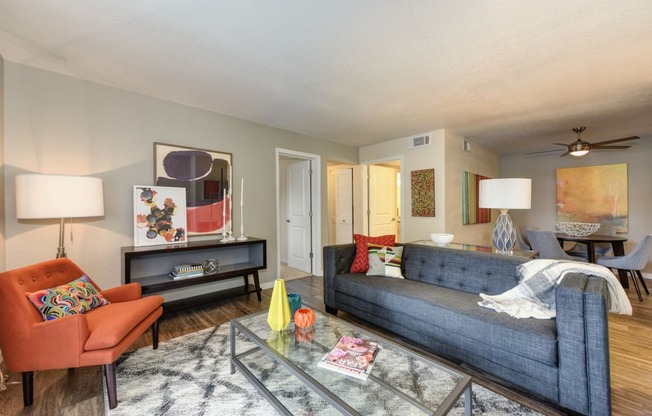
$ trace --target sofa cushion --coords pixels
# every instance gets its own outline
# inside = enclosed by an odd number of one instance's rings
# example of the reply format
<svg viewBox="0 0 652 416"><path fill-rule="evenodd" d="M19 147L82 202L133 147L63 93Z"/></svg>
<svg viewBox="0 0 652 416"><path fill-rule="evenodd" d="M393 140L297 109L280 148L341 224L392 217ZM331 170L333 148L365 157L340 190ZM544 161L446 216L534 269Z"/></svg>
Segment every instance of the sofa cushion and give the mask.
<svg viewBox="0 0 652 416"><path fill-rule="evenodd" d="M30 301L40 312L44 320L53 320L67 315L82 314L90 310L109 303L90 282L87 276L83 275L82 277L62 285L51 288L39 290L32 293L26 292L25 294Z"/></svg>
<svg viewBox="0 0 652 416"><path fill-rule="evenodd" d="M481 307L477 304L480 298L474 294L414 281L367 276L358 274L346 274L337 276L336 291L350 297L359 299L361 303L369 303L380 306L391 311L393 315L401 315L413 328L418 327L423 331L432 331L434 337L457 343L462 347L479 356L489 359L499 354L502 360L506 360L505 365L522 365L523 361L520 357L553 366L557 365L557 337L555 320L518 319Z"/></svg>
<svg viewBox="0 0 652 416"><path fill-rule="evenodd" d="M149 314L162 304L162 298L158 296L153 296L136 300L116 303L112 303L102 308L96 309L86 314L87 321L90 335L85 344L84 349L87 351L110 348L118 344L130 331L134 329L136 323L143 321Z"/></svg>
<svg viewBox="0 0 652 416"><path fill-rule="evenodd" d="M395 242L395 235L388 235L373 237L357 234L353 235L356 247L356 252L355 257L351 265L350 272L353 273L366 273L369 267L368 258L368 243L377 244L383 246L394 246Z"/></svg>
<svg viewBox="0 0 652 416"><path fill-rule="evenodd" d="M401 274L401 259L403 247L389 247L372 244L368 244L369 269L367 273L368 276L382 276L398 278L404 278Z"/></svg>

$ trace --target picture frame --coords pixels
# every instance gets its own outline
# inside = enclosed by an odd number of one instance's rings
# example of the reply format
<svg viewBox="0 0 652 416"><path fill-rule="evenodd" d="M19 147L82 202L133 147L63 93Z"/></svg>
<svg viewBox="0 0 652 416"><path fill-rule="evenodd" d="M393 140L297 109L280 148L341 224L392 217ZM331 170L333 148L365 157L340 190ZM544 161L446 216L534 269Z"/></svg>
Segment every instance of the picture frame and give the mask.
<svg viewBox="0 0 652 416"><path fill-rule="evenodd" d="M433 167L432 169L427 169L411 171L411 193L412 217L435 217L435 171Z"/></svg>
<svg viewBox="0 0 652 416"><path fill-rule="evenodd" d="M491 222L491 210L488 208L480 208L479 203L479 184L482 179L491 179L488 177L465 171L462 174L462 225L468 225L486 223Z"/></svg>
<svg viewBox="0 0 652 416"><path fill-rule="evenodd" d="M185 188L164 187L145 185L133 185L134 226L134 246L143 246L187 243L186 196Z"/></svg>
<svg viewBox="0 0 652 416"><path fill-rule="evenodd" d="M232 212L232 185L233 157L232 153L155 142L154 147L154 183L158 186L175 187L184 188L186 192L186 206L187 236L218 234L231 230Z"/></svg>

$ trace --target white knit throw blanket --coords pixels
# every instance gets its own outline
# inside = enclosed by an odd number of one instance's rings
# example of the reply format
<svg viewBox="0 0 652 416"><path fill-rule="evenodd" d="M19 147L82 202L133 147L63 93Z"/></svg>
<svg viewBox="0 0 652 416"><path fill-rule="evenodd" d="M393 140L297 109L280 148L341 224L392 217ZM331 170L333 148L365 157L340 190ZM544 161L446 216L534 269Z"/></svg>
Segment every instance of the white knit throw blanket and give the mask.
<svg viewBox="0 0 652 416"><path fill-rule="evenodd" d="M483 300L477 303L481 306L505 313L517 318L551 319L556 317L555 288L562 280L566 274L576 272L603 278L607 281L610 304L609 312L628 315L632 315L632 308L628 298L617 277L606 267L594 264L571 261L541 259L530 261L517 266L517 271L521 277L521 282L515 287L499 295L488 295L479 293Z"/></svg>

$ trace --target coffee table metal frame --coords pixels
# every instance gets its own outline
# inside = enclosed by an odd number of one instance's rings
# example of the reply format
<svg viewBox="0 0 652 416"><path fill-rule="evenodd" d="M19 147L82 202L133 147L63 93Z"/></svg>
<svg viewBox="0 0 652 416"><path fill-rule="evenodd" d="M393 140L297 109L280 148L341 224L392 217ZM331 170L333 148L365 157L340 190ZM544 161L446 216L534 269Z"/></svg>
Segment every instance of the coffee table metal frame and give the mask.
<svg viewBox="0 0 652 416"><path fill-rule="evenodd" d="M245 325L240 322L241 319L249 319L257 315L267 315L267 310L235 319L230 321L230 368L231 374L235 373L237 367L242 373L278 412L285 415L293 415L264 385L242 362L240 358L261 350L270 358L283 367L344 415L360 415L360 413L338 397L292 362L272 348ZM400 391L376 378L377 381L426 413L438 416L447 414L453 407L459 398L464 394L465 410L465 416L471 416L472 378L468 375L435 362L426 356L410 350L384 337L369 332L358 326L316 310L315 312L337 320L342 324L362 332L367 336L397 349L410 356L425 361L443 371L462 378L461 379L434 413L419 402ZM236 329L257 346L247 351L236 355ZM369 378L374 378L372 373Z"/></svg>

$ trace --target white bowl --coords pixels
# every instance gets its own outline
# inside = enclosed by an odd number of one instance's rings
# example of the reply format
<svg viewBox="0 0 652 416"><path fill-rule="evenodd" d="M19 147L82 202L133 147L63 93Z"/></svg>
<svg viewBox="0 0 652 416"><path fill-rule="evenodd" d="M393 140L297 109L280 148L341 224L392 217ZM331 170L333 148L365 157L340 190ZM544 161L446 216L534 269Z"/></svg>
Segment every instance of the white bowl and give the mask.
<svg viewBox="0 0 652 416"><path fill-rule="evenodd" d="M590 235L594 233L600 228L601 224L599 223L591 223L569 222L557 222L557 228L561 231L572 237L584 237Z"/></svg>
<svg viewBox="0 0 652 416"><path fill-rule="evenodd" d="M453 234L437 233L433 233L429 235L431 239L434 243L443 245L451 243L453 240L454 236Z"/></svg>

